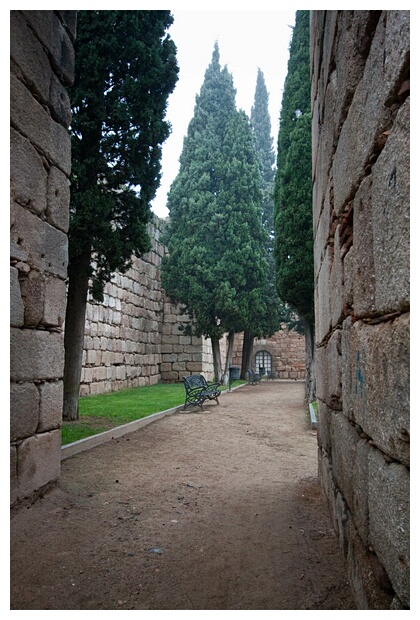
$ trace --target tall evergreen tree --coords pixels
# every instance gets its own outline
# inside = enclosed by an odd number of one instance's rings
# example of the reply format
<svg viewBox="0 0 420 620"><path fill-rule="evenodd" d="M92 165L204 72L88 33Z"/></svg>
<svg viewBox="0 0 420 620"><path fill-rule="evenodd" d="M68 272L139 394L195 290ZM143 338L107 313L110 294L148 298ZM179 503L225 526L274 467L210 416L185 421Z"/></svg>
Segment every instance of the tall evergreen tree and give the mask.
<svg viewBox="0 0 420 620"><path fill-rule="evenodd" d="M78 33L75 46L75 80L70 92L72 111L72 177L70 207L68 297L65 326L64 419L77 419L86 307L89 282L94 299L101 300L104 285L116 270L123 272L130 266L132 255L139 256L151 247L146 225L151 218L150 204L160 183L161 144L169 134L170 127L164 119L168 97L176 85L178 71L175 46L166 32L173 20L169 11L78 11Z"/></svg>
<svg viewBox="0 0 420 620"><path fill-rule="evenodd" d="M180 171L169 191L168 202L170 221L165 237L168 253L162 264L162 285L171 299L185 306L193 320L194 334L209 337L212 343L215 376L219 381L223 372L220 363L219 341L223 334L243 330L248 321L264 309L258 291L259 286L266 276L267 266L264 255L265 232L262 223L260 175L250 123L244 112L236 110L232 77L225 68L221 69L219 51L216 43L210 64L206 72L184 143L180 161Z"/></svg>
<svg viewBox="0 0 420 620"><path fill-rule="evenodd" d="M305 328L307 363L307 398L311 399L315 397L314 356L314 289L312 203L310 67L309 44L309 11L297 11L290 51L287 76L285 82L281 111L278 144L277 173L275 183L275 254L277 290L281 299L289 304L298 314L304 322Z"/></svg>

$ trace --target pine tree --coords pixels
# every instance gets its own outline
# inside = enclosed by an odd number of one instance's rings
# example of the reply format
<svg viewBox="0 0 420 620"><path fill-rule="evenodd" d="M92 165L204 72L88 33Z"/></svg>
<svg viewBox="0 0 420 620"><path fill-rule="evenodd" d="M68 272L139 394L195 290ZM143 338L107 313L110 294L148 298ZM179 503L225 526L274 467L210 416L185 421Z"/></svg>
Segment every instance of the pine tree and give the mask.
<svg viewBox="0 0 420 620"><path fill-rule="evenodd" d="M313 238L312 221L311 129L310 74L309 39L309 11L297 11L290 51L290 56L282 103L278 144L277 171L275 183L275 248L276 282L279 296L304 320L307 357L307 398L314 398L315 383L313 363L314 305Z"/></svg>
<svg viewBox="0 0 420 620"><path fill-rule="evenodd" d="M219 341L223 334L243 330L249 321L264 310L257 289L266 276L267 266L264 255L265 233L262 224L260 173L250 123L244 112L236 110L232 77L225 68L221 69L219 51L216 43L210 64L206 72L184 143L180 161L180 171L171 188L168 197L170 217L169 227L165 236L168 252L162 263L162 285L171 299L183 305L192 318L194 334L209 337L212 343L215 375L219 381L222 373L220 362Z"/></svg>
<svg viewBox="0 0 420 620"><path fill-rule="evenodd" d="M72 175L70 209L68 285L68 297L65 326L64 419L77 419L85 317L89 280L93 299L101 300L104 285L116 270L123 272L131 265L132 256L139 256L150 248L147 225L151 218L150 205L160 181L161 144L169 134L170 127L164 119L168 98L177 80L176 48L166 32L173 20L169 11L78 11L78 32L75 47L75 80L70 92L72 111Z"/></svg>

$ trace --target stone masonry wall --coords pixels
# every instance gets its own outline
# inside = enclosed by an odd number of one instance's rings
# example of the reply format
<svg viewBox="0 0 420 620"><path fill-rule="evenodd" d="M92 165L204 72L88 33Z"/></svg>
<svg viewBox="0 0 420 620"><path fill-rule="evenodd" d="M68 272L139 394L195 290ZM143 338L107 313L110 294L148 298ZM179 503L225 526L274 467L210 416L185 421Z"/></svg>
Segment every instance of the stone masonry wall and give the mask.
<svg viewBox="0 0 420 620"><path fill-rule="evenodd" d="M330 505L334 523L348 568L349 579L358 609L408 609L410 604L409 567L409 325L410 311L409 288L409 105L409 11L313 11L311 17L311 69L313 117L313 203L315 246L316 364L317 371L319 476Z"/></svg>
<svg viewBox="0 0 420 620"><path fill-rule="evenodd" d="M184 375L201 373L208 379L213 379L213 365L211 343L207 339L184 335L180 329L189 323L189 317L182 314L180 308L168 301L160 284L160 265L165 249L160 240L162 221L155 217L154 221L149 230L152 240L152 250L140 259L134 259L132 267L124 274L117 273L105 287L104 301L100 303L90 300L87 306L84 348L80 395L98 394L128 388L155 384L160 381L169 382L181 381ZM221 342L222 361L225 354L225 338Z"/></svg>
<svg viewBox="0 0 420 620"><path fill-rule="evenodd" d="M65 280L67 273L67 238L69 207L69 179L71 163L70 138L67 130L70 122L70 105L65 86L72 82L74 70L74 40L76 24L76 11L10 11L11 88L10 93L11 126L10 149L11 196L10 267L10 354L10 392L11 504L30 496L57 481L60 473L62 398L62 383L64 352L62 328L65 310Z"/></svg>
<svg viewBox="0 0 420 620"><path fill-rule="evenodd" d="M295 332L282 329L269 338L263 339L254 339L251 368L255 371L259 371L256 367L255 358L256 354L260 351L266 351L271 355L272 361L272 370L278 379L305 379L306 375L305 356L305 337ZM235 339L234 353L232 365L241 367L242 359L242 352L243 334L236 334Z"/></svg>

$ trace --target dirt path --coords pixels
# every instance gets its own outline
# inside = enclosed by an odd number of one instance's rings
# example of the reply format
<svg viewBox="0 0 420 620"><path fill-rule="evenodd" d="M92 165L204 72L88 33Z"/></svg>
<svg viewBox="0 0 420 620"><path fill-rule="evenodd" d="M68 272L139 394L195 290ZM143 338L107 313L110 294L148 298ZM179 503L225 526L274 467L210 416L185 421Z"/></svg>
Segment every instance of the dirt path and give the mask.
<svg viewBox="0 0 420 620"><path fill-rule="evenodd" d="M303 383L278 381L240 388L220 397L220 406L210 402L202 412L176 413L131 434L65 460L59 487L34 504L11 512L11 609L99 610L128 609L272 610L354 609L338 545L317 478L317 441L303 404Z"/></svg>

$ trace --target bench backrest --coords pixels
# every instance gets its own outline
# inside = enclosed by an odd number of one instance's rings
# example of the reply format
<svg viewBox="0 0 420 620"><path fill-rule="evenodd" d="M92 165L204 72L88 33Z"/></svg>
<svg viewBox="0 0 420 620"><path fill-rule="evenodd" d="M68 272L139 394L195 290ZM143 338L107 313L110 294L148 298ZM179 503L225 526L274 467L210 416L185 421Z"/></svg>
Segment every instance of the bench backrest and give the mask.
<svg viewBox="0 0 420 620"><path fill-rule="evenodd" d="M208 384L203 375L191 375L189 376L184 376L183 379L184 384L187 390L190 390L196 388L206 388Z"/></svg>

